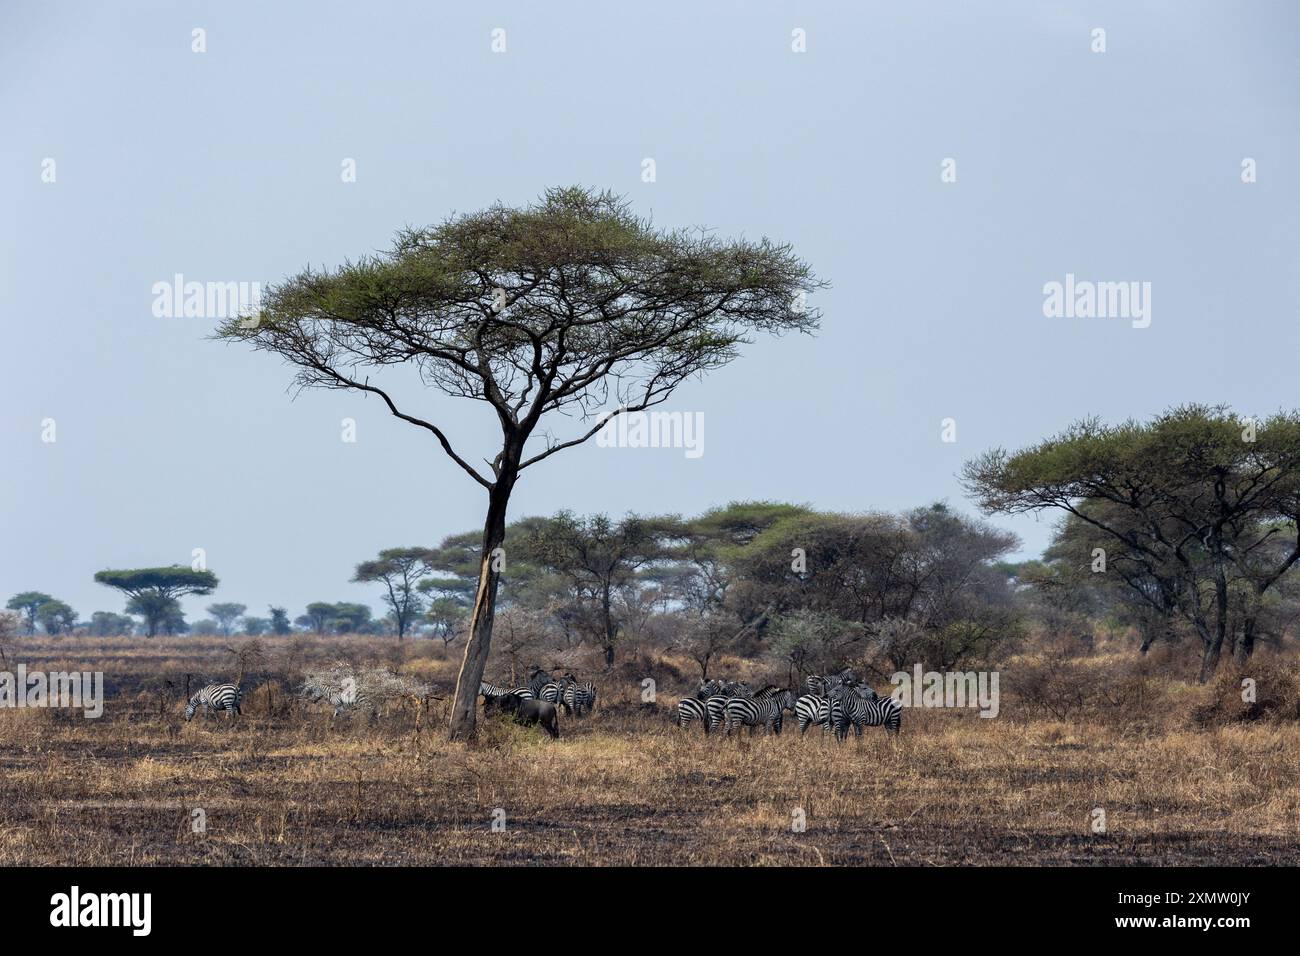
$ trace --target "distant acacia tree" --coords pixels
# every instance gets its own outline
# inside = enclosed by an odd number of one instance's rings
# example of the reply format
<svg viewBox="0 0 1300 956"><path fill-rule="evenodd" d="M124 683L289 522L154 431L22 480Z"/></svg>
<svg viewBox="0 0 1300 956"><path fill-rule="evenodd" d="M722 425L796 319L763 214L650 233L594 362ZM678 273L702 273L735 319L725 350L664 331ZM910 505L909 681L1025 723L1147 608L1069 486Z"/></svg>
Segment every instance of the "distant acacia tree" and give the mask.
<svg viewBox="0 0 1300 956"><path fill-rule="evenodd" d="M92 636L116 636L131 635L135 628L135 620L129 616L105 611L97 611L92 614L88 627L88 633Z"/></svg>
<svg viewBox="0 0 1300 956"><path fill-rule="evenodd" d="M243 619L242 625L244 633L250 636L259 636L266 633L270 627L270 622L264 618L253 616L248 616Z"/></svg>
<svg viewBox="0 0 1300 956"><path fill-rule="evenodd" d="M48 634L55 635L71 632L77 623L77 615L73 608L64 602L56 599L52 599L43 603L37 608L36 615L38 621Z"/></svg>
<svg viewBox="0 0 1300 956"><path fill-rule="evenodd" d="M94 575L94 581L121 591L129 596L128 612L144 617L147 636L154 637L161 628L175 632L184 628L184 617L180 613L179 598L186 595L208 595L218 586L219 581L213 572L179 566L124 570L103 570Z"/></svg>
<svg viewBox="0 0 1300 956"><path fill-rule="evenodd" d="M671 543L685 535L684 526L675 518L643 518L632 514L616 522L603 515L581 517L562 511L523 539L522 548L527 558L569 580L579 602L594 611L595 629L604 652L607 669L614 665L615 650L624 622L620 606L624 590L637 586L637 574L651 563L665 560L673 554Z"/></svg>
<svg viewBox="0 0 1300 956"><path fill-rule="evenodd" d="M25 616L27 633L34 634L37 626L37 611L41 605L54 600L52 596L42 592L30 591L17 594L10 598L6 605L7 609L20 612Z"/></svg>
<svg viewBox="0 0 1300 956"><path fill-rule="evenodd" d="M282 636L290 634L292 629L287 610L283 607L269 606L269 612L270 616L269 625L271 632L277 635Z"/></svg>
<svg viewBox="0 0 1300 956"><path fill-rule="evenodd" d="M389 607L399 640L404 638L409 627L424 609L422 597L417 588L421 579L431 572L429 548L407 547L381 550L377 559L363 562L356 567L353 582L360 583L378 582L385 586L384 602Z"/></svg>
<svg viewBox="0 0 1300 956"><path fill-rule="evenodd" d="M246 612L247 606L240 603L229 602L225 603L215 603L208 606L206 610L217 622L223 635L229 636L232 632L238 619Z"/></svg>
<svg viewBox="0 0 1300 956"><path fill-rule="evenodd" d="M305 619L306 626L315 634L323 634L327 632L329 623L334 616L334 604L329 602L312 602L306 606L306 612L300 620Z"/></svg>
<svg viewBox="0 0 1300 956"><path fill-rule="evenodd" d="M393 415L428 432L444 451L487 495L475 598L449 722L453 739L474 734L477 694L490 646L508 504L521 473L552 455L591 439L609 416L640 411L667 400L681 382L729 363L753 334L816 329L819 314L806 306L806 294L821 284L788 247L763 240L725 242L704 231L664 231L633 215L627 203L610 194L569 187L548 191L540 202L526 208L493 207L427 228L402 231L391 252L350 263L332 272L306 271L264 294L259 315L228 321L216 334L279 356L296 366L299 386L357 390L380 398ZM402 408L373 375L397 364L413 369L420 381L449 395L486 402L500 429L499 447L485 475L454 447L441 427ZM553 436L542 422L579 421L577 434L567 438Z"/></svg>
<svg viewBox="0 0 1300 956"><path fill-rule="evenodd" d="M430 625L430 632L449 646L455 639L468 615L465 606L451 597L440 597L431 601L424 618L426 623Z"/></svg>
<svg viewBox="0 0 1300 956"><path fill-rule="evenodd" d="M332 605L330 617L326 623L326 627L338 633L368 633L372 631L374 626L371 609L363 604L347 602L340 602Z"/></svg>

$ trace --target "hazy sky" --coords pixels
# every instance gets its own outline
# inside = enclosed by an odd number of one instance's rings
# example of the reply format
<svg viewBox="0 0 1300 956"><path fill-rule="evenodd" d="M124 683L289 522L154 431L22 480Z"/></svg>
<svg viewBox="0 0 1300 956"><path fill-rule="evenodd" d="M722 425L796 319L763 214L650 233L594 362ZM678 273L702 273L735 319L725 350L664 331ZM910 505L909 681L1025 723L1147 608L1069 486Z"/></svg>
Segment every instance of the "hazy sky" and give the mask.
<svg viewBox="0 0 1300 956"><path fill-rule="evenodd" d="M666 408L705 413L705 451L581 448L524 473L511 516L559 510L693 514L733 499L778 498L835 510L898 510L942 498L969 511L956 476L963 461L991 446L1028 444L1085 415L1146 417L1178 401L1226 402L1245 414L1299 405L1300 287L1300 7L1287 2L711 3L5 3L0 6L0 304L6 352L0 382L0 597L35 588L68 600L83 616L124 603L90 579L99 568L186 564L200 546L223 583L213 597L186 601L191 620L212 600L284 604L297 616L309 600L365 600L380 611L377 589L347 583L354 565L383 547L424 543L480 526L486 497L421 431L394 419L373 399L337 392L286 393L291 372L275 358L207 340L212 319L154 317L152 285L163 280L275 281L309 264L330 265L386 246L395 230L500 201L525 204L550 185L581 184L618 190L659 223L790 242L834 286L814 298L825 314L821 335L756 342L734 365L681 389ZM1151 282L1151 321L1043 317L1044 285L1070 274L1086 280ZM416 413L439 422L476 458L495 452L491 422L475 404L398 386ZM1046 545L1051 521L995 519L1021 535L1027 555ZM357 420L357 442L342 442L340 421ZM1242 183L1242 159L1255 159L1258 182ZM942 419L956 419L956 442L941 441ZM940 181L944 159L955 159L957 182ZM206 30L206 53L192 52L194 28ZM491 51L495 28L505 29L506 53ZM806 30L806 53L792 51L794 29ZM643 159L655 160L656 182L642 182ZM1094 28L1105 29L1105 53L1092 52ZM356 160L356 182L341 181L346 158ZM55 420L55 442L42 441L43 420Z"/></svg>

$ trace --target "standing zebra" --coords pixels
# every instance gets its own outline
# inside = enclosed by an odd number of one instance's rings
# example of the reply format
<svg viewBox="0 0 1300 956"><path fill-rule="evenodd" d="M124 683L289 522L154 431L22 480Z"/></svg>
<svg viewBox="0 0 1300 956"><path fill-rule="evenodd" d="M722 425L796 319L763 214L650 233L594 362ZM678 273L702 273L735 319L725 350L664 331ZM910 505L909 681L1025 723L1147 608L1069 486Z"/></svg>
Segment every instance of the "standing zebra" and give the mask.
<svg viewBox="0 0 1300 956"><path fill-rule="evenodd" d="M826 697L835 689L841 687L853 687L857 685L858 681L851 671L846 670L837 675L825 675L811 674L806 679L806 685L809 693L817 696Z"/></svg>
<svg viewBox="0 0 1300 956"><path fill-rule="evenodd" d="M561 700L568 710L577 716L581 716L594 710L597 694L596 684L589 682L580 682L570 674L565 674L566 685L561 692Z"/></svg>
<svg viewBox="0 0 1300 956"><path fill-rule="evenodd" d="M883 697L873 696L867 699L855 692L847 692L842 688L832 692L829 699L830 711L830 723L835 732L837 739L841 741L847 736L848 726L852 723L857 737L861 738L863 726L885 726L887 731L896 734L900 731L902 706L893 696Z"/></svg>
<svg viewBox="0 0 1300 956"><path fill-rule="evenodd" d="M712 728L705 702L695 697L687 697L681 699L678 704L676 724L679 728L688 729L691 723L696 720L700 720L705 735L708 735Z"/></svg>
<svg viewBox="0 0 1300 956"><path fill-rule="evenodd" d="M809 694L800 697L796 702L794 711L797 719L801 735L805 734L809 726L814 724L823 727L823 732L830 728L831 718L831 710L828 698L813 694Z"/></svg>
<svg viewBox="0 0 1300 956"><path fill-rule="evenodd" d="M185 720L190 721L199 707L203 707L206 715L210 716L213 711L227 711L232 719L237 714L241 714L240 704L242 699L242 691L234 684L227 683L207 685L191 696L185 709Z"/></svg>
<svg viewBox="0 0 1300 956"><path fill-rule="evenodd" d="M534 692L527 687L519 687L511 688L498 685L485 681L481 681L479 694L486 698L498 698L510 694L514 694L524 699L534 699Z"/></svg>
<svg viewBox="0 0 1300 956"><path fill-rule="evenodd" d="M775 734L780 735L784 710L795 710L796 701L793 693L788 690L778 690L770 687L764 689L760 695L752 698L734 697L728 700L725 707L726 731L727 737L740 723L749 726L751 736L757 726L762 725L766 731L769 726Z"/></svg>

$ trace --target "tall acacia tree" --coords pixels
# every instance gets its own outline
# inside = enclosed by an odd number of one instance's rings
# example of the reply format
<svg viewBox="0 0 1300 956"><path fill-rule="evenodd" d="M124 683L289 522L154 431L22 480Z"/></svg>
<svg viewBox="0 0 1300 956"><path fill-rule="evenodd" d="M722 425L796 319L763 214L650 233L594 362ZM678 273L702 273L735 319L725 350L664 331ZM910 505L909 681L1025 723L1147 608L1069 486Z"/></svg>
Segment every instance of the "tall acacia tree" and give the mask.
<svg viewBox="0 0 1300 956"><path fill-rule="evenodd" d="M789 247L768 241L723 241L704 231L662 230L633 214L625 200L573 186L549 191L534 205L514 209L500 204L426 228L402 230L391 250L327 271L308 270L267 291L258 314L226 322L216 334L282 357L297 368L298 386L349 389L377 396L393 415L425 431L487 495L476 593L449 725L453 739L474 733L477 693L490 645L508 504L521 472L596 435L609 416L641 411L665 401L682 381L729 363L752 332L814 331L818 312L806 306L806 294L822 284ZM411 366L424 384L448 395L487 403L499 426L500 442L486 474L454 448L442 426L401 407L371 376L390 366ZM560 419L577 424L576 434L563 438L542 425Z"/></svg>
<svg viewBox="0 0 1300 956"><path fill-rule="evenodd" d="M145 618L146 630L149 637L155 636L159 629L181 623L178 619L179 598L186 595L208 595L218 586L218 578L210 571L178 566L159 568L120 570L103 570L94 575L94 581L124 592L131 598L127 612L139 614Z"/></svg>

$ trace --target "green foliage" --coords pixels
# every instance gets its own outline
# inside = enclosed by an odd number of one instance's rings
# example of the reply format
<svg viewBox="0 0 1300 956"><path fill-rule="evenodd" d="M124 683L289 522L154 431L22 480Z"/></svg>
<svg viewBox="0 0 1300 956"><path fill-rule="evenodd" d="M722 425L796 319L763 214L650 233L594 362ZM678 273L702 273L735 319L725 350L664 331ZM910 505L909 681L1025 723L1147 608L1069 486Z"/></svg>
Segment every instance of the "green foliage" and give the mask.
<svg viewBox="0 0 1300 956"><path fill-rule="evenodd" d="M269 611L270 615L269 626L272 633L281 636L290 634L292 629L287 610L282 607L270 606Z"/></svg>
<svg viewBox="0 0 1300 956"><path fill-rule="evenodd" d="M186 629L178 598L185 595L208 595L220 584L217 577L210 571L174 565L169 567L122 570L105 570L95 573L94 581L121 590L129 596L127 612L145 617L146 634L152 638L162 629L165 633L181 633Z"/></svg>
<svg viewBox="0 0 1300 956"><path fill-rule="evenodd" d="M77 622L77 614L69 605L56 599L51 599L40 604L36 611L36 619L49 635L57 635L71 632Z"/></svg>
<svg viewBox="0 0 1300 956"><path fill-rule="evenodd" d="M37 622L37 612L41 605L54 600L53 596L37 591L19 592L10 598L6 605L9 610L19 611L25 615L27 620L27 631L30 635L35 633Z"/></svg>

